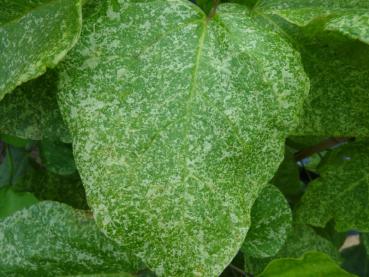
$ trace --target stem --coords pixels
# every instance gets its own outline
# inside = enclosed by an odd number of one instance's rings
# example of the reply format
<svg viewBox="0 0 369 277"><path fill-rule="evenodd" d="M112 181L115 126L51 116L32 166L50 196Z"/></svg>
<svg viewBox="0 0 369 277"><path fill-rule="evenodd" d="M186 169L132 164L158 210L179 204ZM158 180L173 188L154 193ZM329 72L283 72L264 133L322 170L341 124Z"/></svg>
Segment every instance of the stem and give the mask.
<svg viewBox="0 0 369 277"><path fill-rule="evenodd" d="M347 137L346 137L343 137L339 138L331 138L323 141L318 144L304 149L300 151L295 154L295 160L298 161L302 160L316 153L318 153L345 142L347 142L352 139Z"/></svg>
<svg viewBox="0 0 369 277"><path fill-rule="evenodd" d="M241 276L247 276L246 272L245 272L239 268L231 264L228 266L233 270L241 274Z"/></svg>
<svg viewBox="0 0 369 277"><path fill-rule="evenodd" d="M212 0L212 7L210 11L208 16L208 20L212 18L216 13L216 10L220 2L220 0Z"/></svg>

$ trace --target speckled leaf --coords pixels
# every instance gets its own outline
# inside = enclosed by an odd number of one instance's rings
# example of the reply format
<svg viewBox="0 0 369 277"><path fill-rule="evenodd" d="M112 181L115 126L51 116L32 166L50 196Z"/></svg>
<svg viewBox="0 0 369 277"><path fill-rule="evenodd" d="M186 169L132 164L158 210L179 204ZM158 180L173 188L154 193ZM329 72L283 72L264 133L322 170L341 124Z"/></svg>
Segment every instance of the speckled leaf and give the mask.
<svg viewBox="0 0 369 277"><path fill-rule="evenodd" d="M42 140L39 144L40 154L42 165L46 167L50 172L61 175L68 175L72 174L76 172L76 168L74 160L72 146L69 144L62 143L62 142L46 140Z"/></svg>
<svg viewBox="0 0 369 277"><path fill-rule="evenodd" d="M342 136L350 137L353 136L360 136L365 137L369 136L369 121L365 118L369 110L369 77L369 47L358 41L353 41L325 33L321 33L313 38L306 36L304 40L299 42L303 47L302 55L306 71L310 77L311 85L310 97L304 106L304 114L300 124L292 134L298 135Z"/></svg>
<svg viewBox="0 0 369 277"><path fill-rule="evenodd" d="M134 258L123 248L107 238L97 229L91 215L86 212L75 210L67 205L49 201L45 201L17 212L0 222L0 249L2 249L0 257L0 276L55 276L77 274L123 272L130 272L138 270L141 262Z"/></svg>
<svg viewBox="0 0 369 277"><path fill-rule="evenodd" d="M369 31L368 27L369 23L369 0L288 0L261 0L254 6L253 11L258 14L260 13L266 15L277 15L298 26L306 26L312 23L322 25L323 30L337 31L351 38L360 40L366 43L369 43Z"/></svg>
<svg viewBox="0 0 369 277"><path fill-rule="evenodd" d="M142 3L126 1L87 4L81 40L61 66L59 104L73 136L75 159L86 189L87 197L99 225L106 234L133 250L159 275L172 276L218 276L240 248L250 226L250 209L258 193L272 176L282 157L284 136L296 123L309 84L301 66L298 54L279 36L262 28L249 17L247 8L234 4L220 5L216 16L208 20L203 12L189 1L175 0L159 0Z"/></svg>
<svg viewBox="0 0 369 277"><path fill-rule="evenodd" d="M71 140L69 133L61 117L56 98L56 83L57 77L54 71L48 71L46 74L35 80L30 81L16 88L14 92L6 96L0 103L0 133L11 135L26 139L39 140L43 139L60 140L64 142L70 142Z"/></svg>
<svg viewBox="0 0 369 277"><path fill-rule="evenodd" d="M17 86L44 73L47 67L54 67L74 45L78 39L81 27L81 0L39 0L35 1L31 0L0 0L0 100Z"/></svg>
<svg viewBox="0 0 369 277"><path fill-rule="evenodd" d="M368 172L369 168L369 146L364 142L360 142L345 145L332 151L326 155L318 169L321 177L309 184L308 188L303 197L298 212L299 220L315 226L324 227L329 220L334 219L336 224L335 227L337 231L345 231L353 229L363 231L369 231L369 224L368 220L369 216L368 190L369 182Z"/></svg>
<svg viewBox="0 0 369 277"><path fill-rule="evenodd" d="M251 220L252 224L242 247L243 252L250 256L263 258L276 255L277 253L285 243L288 234L291 228L292 218L291 211L286 199L284 197L282 193L273 185L268 185L263 189L253 205L251 212Z"/></svg>
<svg viewBox="0 0 369 277"><path fill-rule="evenodd" d="M246 263L249 269L254 273L259 273L263 271L269 262L277 258L297 258L303 255L307 252L313 251L317 251L322 252L328 255L334 260L338 262L340 259L340 255L338 251L332 242L321 236L316 233L313 228L307 225L303 225L295 224L292 230L289 234L286 242L282 248L277 254L274 258L254 258L250 256L246 255Z"/></svg>
<svg viewBox="0 0 369 277"><path fill-rule="evenodd" d="M28 192L17 192L12 189L13 188L7 187L2 187L4 188L0 188L0 220L1 220L6 217L21 209L26 208L38 202L38 199L32 194Z"/></svg>
<svg viewBox="0 0 369 277"><path fill-rule="evenodd" d="M322 277L326 276L345 277L355 277L355 275L349 273L344 270L328 256L326 254L319 252L310 252L299 258L285 258L274 260L270 263L264 271L258 276L263 277L297 277L295 276L304 277Z"/></svg>
<svg viewBox="0 0 369 277"><path fill-rule="evenodd" d="M298 0L288 1L277 0L267 1L261 0L252 10L255 18L264 22L291 42L301 53L305 69L310 78L311 84L310 96L305 104L303 117L301 123L291 135L330 136L369 136L369 121L364 118L369 109L367 104L369 100L368 88L369 60L369 47L364 43L369 43L369 23L368 19L369 0L359 1L314 0L302 1Z"/></svg>

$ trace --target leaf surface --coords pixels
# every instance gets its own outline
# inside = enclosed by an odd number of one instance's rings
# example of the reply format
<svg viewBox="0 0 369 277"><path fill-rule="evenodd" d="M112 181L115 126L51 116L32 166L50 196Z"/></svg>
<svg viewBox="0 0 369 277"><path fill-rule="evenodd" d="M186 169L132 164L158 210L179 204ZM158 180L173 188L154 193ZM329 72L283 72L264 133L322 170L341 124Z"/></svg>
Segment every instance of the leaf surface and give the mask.
<svg viewBox="0 0 369 277"><path fill-rule="evenodd" d="M367 198L369 181L368 173L369 163L369 148L366 142L355 142L357 143L348 144L333 150L324 157L318 169L321 177L310 183L302 199L298 212L299 220L315 226L324 227L329 220L334 219L336 224L335 227L337 231L345 231L352 230L369 231L368 219L369 215L368 202Z"/></svg>
<svg viewBox="0 0 369 277"><path fill-rule="evenodd" d="M0 220L9 216L15 212L24 208L26 208L38 202L38 199L32 194L28 192L17 192L12 189L13 188L6 187L2 187L4 188L0 188Z"/></svg>
<svg viewBox="0 0 369 277"><path fill-rule="evenodd" d="M85 212L75 210L67 205L49 201L45 201L17 212L1 221L0 222L0 247L2 251L0 258L0 276L14 275L19 276L53 276L94 273L129 272L138 270L141 263L123 248L107 238L98 230L91 216Z"/></svg>
<svg viewBox="0 0 369 277"><path fill-rule="evenodd" d="M263 277L278 277L276 276L291 277L299 276L303 277L322 276L352 277L356 276L340 268L341 267L330 258L326 254L318 252L310 252L299 258L285 258L274 260L270 263L264 271L258 276Z"/></svg>
<svg viewBox="0 0 369 277"><path fill-rule="evenodd" d="M250 256L262 258L276 255L277 253L283 246L291 229L292 217L290 208L282 193L273 185L268 185L263 189L253 205L251 212L251 218L252 224L250 230L247 234L245 241L242 247L243 252Z"/></svg>
<svg viewBox="0 0 369 277"><path fill-rule="evenodd" d="M298 55L282 38L260 26L249 17L247 8L233 4L226 4L218 6L218 14L209 20L198 7L188 1L172 0L159 0L142 3L128 1L87 4L81 40L60 67L59 104L73 136L76 163L85 186L88 199L100 227L109 236L122 243L139 255L158 275L175 276L218 276L240 248L250 226L251 207L259 192L271 177L281 160L284 136L296 123L308 86Z"/></svg>
<svg viewBox="0 0 369 277"><path fill-rule="evenodd" d="M81 0L39 0L35 1L29 0L1 0L0 3L1 8L0 13L0 100L17 86L44 73L47 67L54 67L76 43L79 36L82 22L81 19Z"/></svg>
<svg viewBox="0 0 369 277"><path fill-rule="evenodd" d="M6 95L0 103L0 133L11 135L25 139L40 140L45 139L66 142L71 142L71 138L68 130L63 121L57 104L56 93L57 77L55 71L48 71L46 74L34 80L28 82L16 88L13 93Z"/></svg>
<svg viewBox="0 0 369 277"><path fill-rule="evenodd" d="M282 0L260 0L253 9L253 12L270 15L277 15L287 20L288 21L301 27L311 24L319 24L323 30L337 31L351 38L360 40L366 43L369 43L369 32L368 28L369 20L369 1L367 0L310 0L292 0L288 1Z"/></svg>

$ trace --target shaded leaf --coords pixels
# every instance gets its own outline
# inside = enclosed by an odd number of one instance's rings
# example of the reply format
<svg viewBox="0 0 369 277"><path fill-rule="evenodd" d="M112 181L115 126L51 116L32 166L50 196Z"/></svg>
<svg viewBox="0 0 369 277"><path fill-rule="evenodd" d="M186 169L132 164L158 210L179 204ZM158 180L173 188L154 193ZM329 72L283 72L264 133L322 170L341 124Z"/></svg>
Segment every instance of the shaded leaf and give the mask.
<svg viewBox="0 0 369 277"><path fill-rule="evenodd" d="M92 218L88 213L76 210L66 205L55 202L44 201L17 212L0 222L0 247L2 251L0 258L0 274L7 276L11 275L32 277L33 276L54 276L75 274L128 272L137 271L141 263L123 248L107 238L99 232Z"/></svg>
<svg viewBox="0 0 369 277"><path fill-rule="evenodd" d="M81 27L81 1L77 0L58 0L54 1L44 0L35 1L29 0L1 0L0 3L1 8L0 13L0 100L17 86L44 73L47 67L54 67L74 45L78 39Z"/></svg>
<svg viewBox="0 0 369 277"><path fill-rule="evenodd" d="M61 176L42 169L37 169L29 172L23 180L15 185L14 188L19 191L26 191L31 192L41 200L51 200L65 203L79 209L88 209L85 193L82 183L78 174L68 175L70 176Z"/></svg>
<svg viewBox="0 0 369 277"><path fill-rule="evenodd" d="M2 187L4 188L0 188L0 220L1 220L6 217L21 209L26 208L38 202L38 199L32 194L28 192L17 192L12 189L13 188L7 187Z"/></svg>
<svg viewBox="0 0 369 277"><path fill-rule="evenodd" d="M252 224L242 247L243 252L250 256L262 258L276 255L277 253L283 246L291 229L292 217L290 208L286 200L281 192L277 188L272 185L269 185L263 189L253 205L251 212L251 220Z"/></svg>
<svg viewBox="0 0 369 277"><path fill-rule="evenodd" d="M42 163L47 169L53 173L63 175L68 175L72 174L76 172L76 168L75 164L71 145L56 141L43 140L39 143L41 159Z"/></svg>
<svg viewBox="0 0 369 277"><path fill-rule="evenodd" d="M301 204L298 210L298 216L299 220L315 226L324 227L330 219L335 219L335 227L337 231L359 230L364 231L369 231L369 225L368 221L369 213L369 204L367 199L369 180L368 176L369 162L369 146L364 142L358 142L356 143L348 144L333 150L324 157L318 169L321 177L310 183L301 201Z"/></svg>
<svg viewBox="0 0 369 277"><path fill-rule="evenodd" d="M272 176L282 157L284 138L297 122L302 104L308 88L308 81L302 69L298 54L279 36L266 30L250 17L247 9L235 4L223 4L218 7L217 15L210 19L197 7L188 1L170 1L161 0L142 3L128 0L123 3L87 3L81 40L61 66L59 104L73 136L75 160L85 186L89 203L96 217L97 223L110 237L125 244L142 258L158 275L181 276L218 276L240 248L250 225L250 211L257 194Z"/></svg>
<svg viewBox="0 0 369 277"><path fill-rule="evenodd" d="M369 4L368 0L355 1L339 0L291 0L287 1L283 0L260 0L256 5L253 12L271 15L277 15L298 26L306 26L312 23L320 24L323 30L337 31L351 38L360 40L369 44L369 32L368 28L369 20L369 13L368 15Z"/></svg>
<svg viewBox="0 0 369 277"><path fill-rule="evenodd" d="M57 77L54 71L49 70L46 74L34 80L28 82L16 88L14 92L6 96L0 103L0 131L1 133L18 137L25 139L39 140L43 139L56 140L60 140L64 142L70 142L71 140L69 133L61 117L56 98L56 85Z"/></svg>

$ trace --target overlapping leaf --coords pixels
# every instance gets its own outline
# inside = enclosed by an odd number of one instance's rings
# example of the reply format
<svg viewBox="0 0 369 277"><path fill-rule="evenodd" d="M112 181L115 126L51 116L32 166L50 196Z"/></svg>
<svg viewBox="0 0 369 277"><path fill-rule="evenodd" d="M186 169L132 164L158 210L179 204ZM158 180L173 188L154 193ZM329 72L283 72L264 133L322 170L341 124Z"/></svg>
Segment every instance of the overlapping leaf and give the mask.
<svg viewBox="0 0 369 277"><path fill-rule="evenodd" d="M7 134L22 138L36 140L46 139L55 140L60 140L64 142L70 142L71 140L69 133L61 117L56 98L56 84L57 77L55 71L48 71L46 74L37 79L28 82L15 89L13 93L6 96L0 103L0 133Z"/></svg>
<svg viewBox="0 0 369 277"><path fill-rule="evenodd" d="M66 205L55 202L45 201L14 213L0 222L0 249L2 249L0 257L0 276L53 276L96 273L134 272L140 268L140 262L132 256L123 248L107 238L97 229L91 215L81 211L75 210Z"/></svg>
<svg viewBox="0 0 369 277"><path fill-rule="evenodd" d="M277 15L292 23L302 27L311 24L319 24L323 30L337 31L351 38L360 40L366 43L369 43L369 32L368 28L369 22L369 0L292 0L288 1L282 0L262 0L257 2L253 8L253 12L270 15Z"/></svg>
<svg viewBox="0 0 369 277"><path fill-rule="evenodd" d="M299 219L309 224L317 226L324 227L329 220L334 219L337 231L345 231L353 229L364 231L369 231L369 224L368 220L369 214L368 192L369 180L368 174L369 166L369 147L364 141L345 145L332 151L326 155L318 169L321 177L310 183L302 199L300 207L298 211Z"/></svg>
<svg viewBox="0 0 369 277"><path fill-rule="evenodd" d="M6 217L23 208L26 208L38 202L38 199L32 194L28 192L17 192L12 189L13 188L7 187L2 187L4 188L0 188L0 220L1 220Z"/></svg>
<svg viewBox="0 0 369 277"><path fill-rule="evenodd" d="M303 277L322 276L352 277L356 276L340 268L340 266L331 259L326 254L318 252L310 252L299 258L285 258L274 260L270 263L264 271L258 276L263 277L278 277L276 276L285 277L292 277L299 276Z"/></svg>
<svg viewBox="0 0 369 277"><path fill-rule="evenodd" d="M316 233L310 226L306 225L298 224L294 225L292 230L289 234L286 242L280 251L274 257L268 258L254 258L246 254L246 263L251 271L255 273L259 273L263 271L269 262L270 263L273 259L288 258L297 258L303 255L308 252L314 251L318 251L326 254L332 258L333 260L338 262L340 256L338 251L332 242L321 236Z"/></svg>
<svg viewBox="0 0 369 277"><path fill-rule="evenodd" d="M59 104L72 133L77 164L99 226L110 236L126 245L146 261L159 275L174 276L216 276L229 263L240 247L250 226L249 216L252 204L263 185L271 178L281 159L284 135L296 124L308 85L298 56L282 38L260 26L249 17L247 9L235 4L219 5L217 14L210 19L189 1L172 0L142 2L126 1L87 4L81 40L60 68L61 75Z"/></svg>
<svg viewBox="0 0 369 277"><path fill-rule="evenodd" d="M42 0L35 1L29 0L0 0L0 100L17 86L44 73L47 67L54 67L65 55L76 42L79 36L81 25L81 0L54 0L56 1Z"/></svg>
<svg viewBox="0 0 369 277"><path fill-rule="evenodd" d="M251 212L251 218L252 224L242 248L243 252L250 256L263 258L276 255L278 251L283 247L291 228L292 218L291 211L287 202L282 193L277 188L272 185L269 185L263 189L253 205Z"/></svg>
<svg viewBox="0 0 369 277"><path fill-rule="evenodd" d="M254 16L266 22L274 29L281 33L301 52L305 69L310 78L311 84L310 96L305 104L304 113L301 124L292 134L297 135L332 136L369 136L369 125L364 115L369 111L367 104L368 100L369 48L367 44L369 40L369 12L369 1L342 1L310 0L302 1L298 0L288 1L279 0L267 1L258 1L252 10Z"/></svg>

